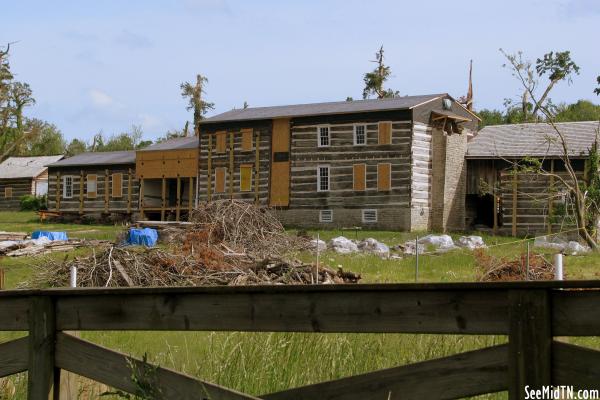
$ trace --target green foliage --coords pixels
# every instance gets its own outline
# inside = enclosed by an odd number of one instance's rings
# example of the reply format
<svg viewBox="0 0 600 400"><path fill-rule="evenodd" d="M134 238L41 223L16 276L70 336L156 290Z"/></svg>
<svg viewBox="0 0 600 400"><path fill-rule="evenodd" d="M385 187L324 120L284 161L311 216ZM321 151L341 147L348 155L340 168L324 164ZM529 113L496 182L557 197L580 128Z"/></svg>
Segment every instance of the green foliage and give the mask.
<svg viewBox="0 0 600 400"><path fill-rule="evenodd" d="M47 199L45 195L43 196L25 195L20 198L20 207L21 211L36 211L40 210L47 209Z"/></svg>
<svg viewBox="0 0 600 400"><path fill-rule="evenodd" d="M372 61L378 65L372 72L365 73L363 80L365 85L363 92L363 99L367 99L372 95L376 95L378 99L395 97L399 97L399 92L392 89L385 89L384 85L391 75L391 67L384 65L384 50L382 45L375 55L376 60Z"/></svg>
<svg viewBox="0 0 600 400"><path fill-rule="evenodd" d="M540 78L548 73L550 81L559 81L565 79L567 79L570 84L572 74L579 74L579 68L571 58L570 55L570 51L565 51L561 52L551 52L544 55L542 59L537 58L536 65L536 70Z"/></svg>
<svg viewBox="0 0 600 400"><path fill-rule="evenodd" d="M156 143L158 143L177 138L186 137L188 133L184 131L186 130L182 130L172 129L174 130L169 130L165 135L160 137L156 139Z"/></svg>
<svg viewBox="0 0 600 400"><path fill-rule="evenodd" d="M202 96L205 92L204 87L207 82L208 84L208 79L198 73L196 83L194 85L188 82L185 82L180 85L181 93L182 97L188 99L188 106L185 108L189 111L194 110L194 126L197 130L200 121L204 118L204 116L209 110L214 109L214 103L205 101ZM246 107L247 103L245 103Z"/></svg>
<svg viewBox="0 0 600 400"><path fill-rule="evenodd" d="M586 199L586 216L587 228L593 236L596 231L596 222L600 214L600 155L598 151L598 142L596 139L589 151L586 168L587 170L587 181L581 182L583 193L587 192Z"/></svg>
<svg viewBox="0 0 600 400"><path fill-rule="evenodd" d="M83 141L79 139L75 138L73 138L66 147L65 154L70 157L79 154L83 153L87 151L87 144Z"/></svg>
<svg viewBox="0 0 600 400"><path fill-rule="evenodd" d="M125 132L105 138L102 132L100 132L94 136L92 147L87 150L89 151L103 152L114 151L135 150L148 145L148 141L142 141L143 132L141 126L133 125L130 132Z"/></svg>
<svg viewBox="0 0 600 400"><path fill-rule="evenodd" d="M594 89L594 93L597 95L600 95L600 75L599 77L598 75L597 80L598 87Z"/></svg>
<svg viewBox="0 0 600 400"><path fill-rule="evenodd" d="M600 105L593 104L591 101L585 100L580 100L575 103L567 105L568 104L561 104L556 107L556 111L555 120L558 122L589 121L595 121L600 120Z"/></svg>
<svg viewBox="0 0 600 400"><path fill-rule="evenodd" d="M34 130L38 133L30 140L26 141L22 147L19 155L28 156L57 155L65 153L66 144L63 136L60 130L53 124L36 118L26 119L25 126L25 130Z"/></svg>

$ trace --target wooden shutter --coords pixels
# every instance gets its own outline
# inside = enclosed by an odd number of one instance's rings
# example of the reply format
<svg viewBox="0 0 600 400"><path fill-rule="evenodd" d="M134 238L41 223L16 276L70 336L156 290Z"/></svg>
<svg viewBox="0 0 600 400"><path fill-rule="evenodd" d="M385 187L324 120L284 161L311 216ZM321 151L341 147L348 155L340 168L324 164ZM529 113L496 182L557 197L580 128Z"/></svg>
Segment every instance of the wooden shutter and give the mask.
<svg viewBox="0 0 600 400"><path fill-rule="evenodd" d="M353 167L353 191L364 191L366 187L366 164L354 164Z"/></svg>
<svg viewBox="0 0 600 400"><path fill-rule="evenodd" d="M88 174L87 177L87 198L96 198L97 196L97 175L95 174Z"/></svg>
<svg viewBox="0 0 600 400"><path fill-rule="evenodd" d="M378 191L389 191L391 188L391 164L387 163L378 164Z"/></svg>
<svg viewBox="0 0 600 400"><path fill-rule="evenodd" d="M114 198L118 198L122 197L122 173L113 173L112 176L112 197Z"/></svg>
<svg viewBox="0 0 600 400"><path fill-rule="evenodd" d="M252 144L252 140L253 130L251 129L242 129L242 151L252 151L253 146Z"/></svg>
<svg viewBox="0 0 600 400"><path fill-rule="evenodd" d="M216 150L214 150L218 153L225 153L226 149L226 131L216 132Z"/></svg>
<svg viewBox="0 0 600 400"><path fill-rule="evenodd" d="M391 122L379 122L378 127L378 144L381 145L386 145L391 144Z"/></svg>
<svg viewBox="0 0 600 400"><path fill-rule="evenodd" d="M216 168L215 171L215 193L224 193L225 191L225 178L226 168L222 167L220 168Z"/></svg>
<svg viewBox="0 0 600 400"><path fill-rule="evenodd" d="M247 191L251 191L252 187L252 165L250 164L240 165L240 191L245 192Z"/></svg>
<svg viewBox="0 0 600 400"><path fill-rule="evenodd" d="M13 188L11 187L5 187L5 198L12 198L13 196Z"/></svg>

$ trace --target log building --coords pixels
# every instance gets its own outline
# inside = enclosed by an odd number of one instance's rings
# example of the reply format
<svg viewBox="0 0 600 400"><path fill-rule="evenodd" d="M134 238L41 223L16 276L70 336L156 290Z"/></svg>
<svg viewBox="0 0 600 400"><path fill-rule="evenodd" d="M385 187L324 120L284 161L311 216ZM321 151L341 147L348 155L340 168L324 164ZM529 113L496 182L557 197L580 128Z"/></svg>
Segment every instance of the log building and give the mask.
<svg viewBox="0 0 600 400"><path fill-rule="evenodd" d="M91 152L79 154L48 165L49 180L48 201L48 209L57 212L62 216L83 217L107 220L112 219L118 220L131 219L133 214L138 210L139 185L135 172L135 151L114 151L110 152Z"/></svg>
<svg viewBox="0 0 600 400"><path fill-rule="evenodd" d="M48 189L48 173L46 165L57 161L63 158L62 154L55 156L23 157L11 157L7 159L0 164L0 210L19 210L21 197L28 195L42 196L46 194Z"/></svg>
<svg viewBox="0 0 600 400"><path fill-rule="evenodd" d="M466 205L467 227L514 235L512 236L567 231L574 228L573 222L568 216L568 210L572 205L569 193L558 177L549 175L554 174L565 179L569 180L562 157L563 153L558 135L551 126L545 123L527 123L523 124L488 126L479 131L469 142L466 156L467 164L467 180ZM557 123L556 125L566 140L572 165L580 179L586 179L586 161L591 147L598 135L598 121ZM520 162L525 158L535 158L542 162L543 170L552 174L525 173L515 169L515 164Z"/></svg>
<svg viewBox="0 0 600 400"><path fill-rule="evenodd" d="M228 198L252 201L259 205L274 207L285 225L303 227L338 227L363 226L371 228L409 230L464 229L464 200L466 180L465 156L468 134L476 128L479 118L446 94L400 97L389 99L352 101L240 109L223 113L201 121L200 140L198 200L205 201Z"/></svg>

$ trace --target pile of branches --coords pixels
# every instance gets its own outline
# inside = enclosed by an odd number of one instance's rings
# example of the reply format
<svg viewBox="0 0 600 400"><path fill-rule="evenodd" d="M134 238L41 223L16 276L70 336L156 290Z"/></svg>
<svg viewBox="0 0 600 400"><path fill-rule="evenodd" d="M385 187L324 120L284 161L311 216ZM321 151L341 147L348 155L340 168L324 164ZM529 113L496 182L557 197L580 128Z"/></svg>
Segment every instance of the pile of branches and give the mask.
<svg viewBox="0 0 600 400"><path fill-rule="evenodd" d="M68 287L71 267L77 267L78 287L174 286L295 284L357 283L361 276L341 269L335 271L326 267L318 267L295 260L290 262L282 259L266 259L260 262L256 262L246 257L239 257L233 262L222 253L211 247L198 247L192 252L171 253L157 248L137 248L111 246L95 250L92 255L85 257L77 257L71 260L65 259L62 262L50 259L39 264L33 280L26 285L30 287Z"/></svg>
<svg viewBox="0 0 600 400"><path fill-rule="evenodd" d="M540 254L530 253L529 258L529 265L527 268L527 255L521 255L513 259L492 257L484 249L479 249L474 252L475 259L480 273L479 281L509 281L532 280L554 280L554 266Z"/></svg>
<svg viewBox="0 0 600 400"><path fill-rule="evenodd" d="M263 207L258 207L252 203L234 200L219 200L203 204L192 212L190 220L193 224L191 229L197 231L207 231L210 243L224 243L233 250L250 254L256 257L262 258L274 255L281 255L292 249L300 249L308 247L308 241L287 234L282 224L271 211Z"/></svg>

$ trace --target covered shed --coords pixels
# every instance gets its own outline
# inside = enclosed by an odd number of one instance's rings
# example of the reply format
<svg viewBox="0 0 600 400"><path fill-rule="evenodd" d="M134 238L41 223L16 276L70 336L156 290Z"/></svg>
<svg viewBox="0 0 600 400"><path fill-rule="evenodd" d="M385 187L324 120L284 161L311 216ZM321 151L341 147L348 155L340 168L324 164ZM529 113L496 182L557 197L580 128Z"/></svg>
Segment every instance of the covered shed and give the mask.
<svg viewBox="0 0 600 400"><path fill-rule="evenodd" d="M177 221L189 214L195 205L197 176L198 172L199 141L197 136L170 139L147 147L136 152L136 175L140 185L140 218L145 218L165 220L172 219Z"/></svg>
<svg viewBox="0 0 600 400"><path fill-rule="evenodd" d="M63 158L62 154L54 156L20 157L9 157L0 164L0 210L18 210L20 206L20 198L25 195L29 195L42 196L47 194L48 188L48 175L47 164L53 163Z"/></svg>
<svg viewBox="0 0 600 400"><path fill-rule="evenodd" d="M135 173L135 151L114 151L110 152L85 152L48 165L49 181L48 208L64 215L75 215L99 218L113 217L119 219L130 219L138 207L138 201L139 187Z"/></svg>
<svg viewBox="0 0 600 400"><path fill-rule="evenodd" d="M541 122L519 124L488 126L479 131L469 142L466 155L467 165L467 190L466 205L467 225L479 229L488 229L502 233L520 235L556 232L568 230L573 227L564 212L569 205L570 194L557 178L533 173L516 173L515 164L527 158L535 158L542 162L544 170L566 178L567 174L563 160L563 151L560 138L551 125ZM566 140L572 165L581 179L586 179L586 162L591 146L598 137L599 121L556 123L557 127Z"/></svg>

